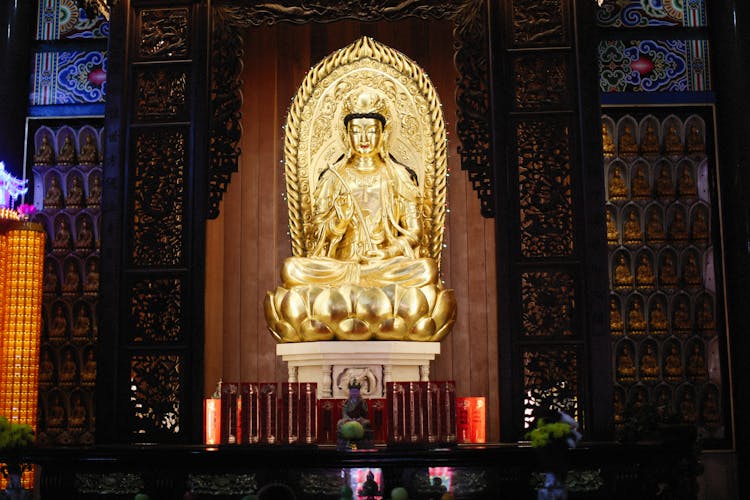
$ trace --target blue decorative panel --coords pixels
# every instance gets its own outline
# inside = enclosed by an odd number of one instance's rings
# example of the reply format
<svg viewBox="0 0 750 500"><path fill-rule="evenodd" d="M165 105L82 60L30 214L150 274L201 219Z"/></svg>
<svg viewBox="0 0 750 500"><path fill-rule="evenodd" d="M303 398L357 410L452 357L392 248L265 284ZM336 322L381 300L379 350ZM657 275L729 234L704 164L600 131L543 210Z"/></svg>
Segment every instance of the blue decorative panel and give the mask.
<svg viewBox="0 0 750 500"><path fill-rule="evenodd" d="M91 52L69 51L61 52L40 52L35 55L35 63L32 81L30 101L31 105L62 105L103 103L105 95L106 75L106 56L104 52L95 51Z"/></svg>
<svg viewBox="0 0 750 500"><path fill-rule="evenodd" d="M41 40L84 39L106 39L109 34L109 23L102 17L88 18L85 11L77 6L75 0L38 0L36 39Z"/></svg>
<svg viewBox="0 0 750 500"><path fill-rule="evenodd" d="M704 0L619 0L617 1L606 1L597 11L597 21L600 26L617 28L644 27L697 27L706 26L706 17Z"/></svg>
<svg viewBox="0 0 750 500"><path fill-rule="evenodd" d="M662 41L650 40L639 41L635 40L626 41L612 40L600 42L599 50L600 90L605 93L620 92L703 92L711 89L709 76L708 42L704 40L666 40Z"/></svg>

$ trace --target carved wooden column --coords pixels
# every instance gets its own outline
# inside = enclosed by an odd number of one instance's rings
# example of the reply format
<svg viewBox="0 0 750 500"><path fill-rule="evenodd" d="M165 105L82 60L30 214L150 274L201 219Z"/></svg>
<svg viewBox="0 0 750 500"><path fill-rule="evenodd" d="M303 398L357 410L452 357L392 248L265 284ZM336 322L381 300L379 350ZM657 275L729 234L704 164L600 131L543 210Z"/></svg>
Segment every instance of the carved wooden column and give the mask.
<svg viewBox="0 0 750 500"><path fill-rule="evenodd" d="M203 329L203 282L205 234L205 171L202 148L195 146L205 140L196 123L205 122L205 56L206 4L187 0L179 2L151 1L113 2L109 91L105 169L105 197L102 247L103 273L102 316L106 325L102 336L98 383L99 442L118 441L182 442L199 440L201 417Z"/></svg>
<svg viewBox="0 0 750 500"><path fill-rule="evenodd" d="M496 186L497 200L498 255L501 340L501 425L504 441L522 437L536 407L550 404L570 413L582 423L589 436L606 434L611 407L606 297L606 254L599 132L591 125L599 120L594 47L582 39L585 28L593 26L592 2L574 2L567 0L506 0L493 15L494 46L493 74L496 140L495 151L507 150L506 162L497 161Z"/></svg>

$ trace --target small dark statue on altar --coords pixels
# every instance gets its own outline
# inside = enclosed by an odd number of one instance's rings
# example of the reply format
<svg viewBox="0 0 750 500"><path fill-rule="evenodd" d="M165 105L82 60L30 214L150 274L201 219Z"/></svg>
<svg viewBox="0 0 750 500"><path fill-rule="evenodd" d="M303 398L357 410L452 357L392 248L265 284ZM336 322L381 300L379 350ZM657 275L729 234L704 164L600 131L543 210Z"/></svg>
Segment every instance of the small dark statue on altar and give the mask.
<svg viewBox="0 0 750 500"><path fill-rule="evenodd" d="M368 500L373 500L380 497L379 486L377 482L375 481L373 471L368 471L365 482L363 483L362 488L359 489L358 493L359 497Z"/></svg>
<svg viewBox="0 0 750 500"><path fill-rule="evenodd" d="M337 424L337 448L340 450L347 450L366 449L373 448L373 433L368 418L368 407L366 402L360 395L361 384L355 379L348 384L349 396L342 409L342 417Z"/></svg>

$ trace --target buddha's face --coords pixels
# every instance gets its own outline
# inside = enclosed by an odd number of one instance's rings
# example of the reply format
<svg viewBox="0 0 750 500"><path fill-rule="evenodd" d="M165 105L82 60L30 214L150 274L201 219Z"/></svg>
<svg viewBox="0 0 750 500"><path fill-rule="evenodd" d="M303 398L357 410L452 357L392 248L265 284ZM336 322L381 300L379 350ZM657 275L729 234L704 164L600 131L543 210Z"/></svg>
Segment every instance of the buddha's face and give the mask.
<svg viewBox="0 0 750 500"><path fill-rule="evenodd" d="M377 119L373 118L353 118L348 125L348 134L350 143L353 151L357 154L364 157L373 157L379 152L382 140L383 131L381 122Z"/></svg>

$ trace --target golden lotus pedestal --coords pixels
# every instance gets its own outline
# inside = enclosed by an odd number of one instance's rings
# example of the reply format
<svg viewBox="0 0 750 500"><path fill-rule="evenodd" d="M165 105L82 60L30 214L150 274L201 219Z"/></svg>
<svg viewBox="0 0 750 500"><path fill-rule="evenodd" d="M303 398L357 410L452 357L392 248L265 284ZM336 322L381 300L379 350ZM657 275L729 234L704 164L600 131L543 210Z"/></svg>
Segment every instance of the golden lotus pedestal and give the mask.
<svg viewBox="0 0 750 500"><path fill-rule="evenodd" d="M355 378L361 385L361 393L363 397L380 398L385 397L385 386L388 381L429 381L429 364L440 352L440 342L378 341L320 341L318 342L284 343L276 345L276 354L288 365L288 382L316 382L318 389L318 398L348 398L348 383Z"/></svg>

